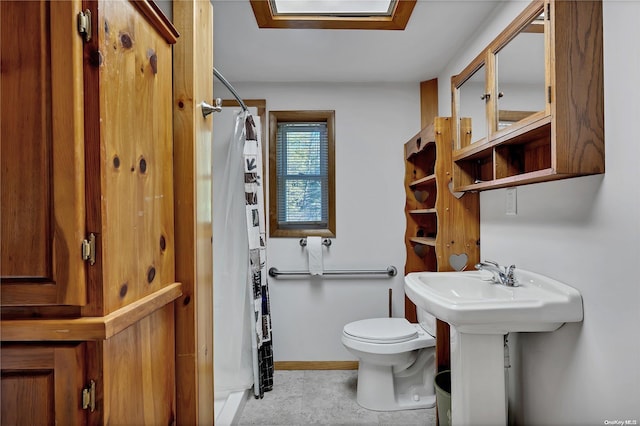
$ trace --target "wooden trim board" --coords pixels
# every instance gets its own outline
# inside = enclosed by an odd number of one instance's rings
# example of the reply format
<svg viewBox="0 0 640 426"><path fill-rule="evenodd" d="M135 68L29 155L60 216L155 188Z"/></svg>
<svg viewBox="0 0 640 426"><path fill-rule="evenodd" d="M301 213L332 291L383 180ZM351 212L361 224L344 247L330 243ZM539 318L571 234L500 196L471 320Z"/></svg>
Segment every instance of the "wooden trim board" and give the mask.
<svg viewBox="0 0 640 426"><path fill-rule="evenodd" d="M4 342L53 341L70 341L105 340L110 338L159 309L172 302L182 295L181 283L173 283L137 301L123 307L105 316L97 317L64 318L56 319L30 319L8 320L2 321L0 340Z"/></svg>
<svg viewBox="0 0 640 426"><path fill-rule="evenodd" d="M208 1L173 1L173 22L181 36L173 48L174 118L174 176L176 280L183 283L183 296L176 301L175 317L176 331L176 412L175 423L179 425L210 425L214 423L213 334L211 328L213 321L213 271L211 266L212 252L212 219L209 207L211 203L211 140L213 116L203 117L201 107L203 101L211 102L213 91L213 5Z"/></svg>
<svg viewBox="0 0 640 426"><path fill-rule="evenodd" d="M358 369L358 361L274 361L274 370L354 370Z"/></svg>

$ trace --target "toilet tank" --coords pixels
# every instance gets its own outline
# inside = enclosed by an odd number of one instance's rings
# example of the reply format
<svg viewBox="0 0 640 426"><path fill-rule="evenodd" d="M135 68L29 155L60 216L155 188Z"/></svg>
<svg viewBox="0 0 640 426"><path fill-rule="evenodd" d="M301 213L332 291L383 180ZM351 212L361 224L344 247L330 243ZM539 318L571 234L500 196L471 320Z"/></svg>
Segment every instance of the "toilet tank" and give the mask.
<svg viewBox="0 0 640 426"><path fill-rule="evenodd" d="M423 309L417 308L417 318L420 325L423 329L431 335L435 337L436 333L436 318L431 314Z"/></svg>

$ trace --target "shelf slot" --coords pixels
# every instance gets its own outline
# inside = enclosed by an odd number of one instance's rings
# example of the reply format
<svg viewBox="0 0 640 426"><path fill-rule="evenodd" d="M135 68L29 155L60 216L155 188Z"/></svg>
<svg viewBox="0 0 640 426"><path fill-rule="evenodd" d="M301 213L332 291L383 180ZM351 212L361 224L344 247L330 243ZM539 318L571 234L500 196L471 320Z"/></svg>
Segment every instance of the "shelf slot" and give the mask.
<svg viewBox="0 0 640 426"><path fill-rule="evenodd" d="M417 209L409 210L409 213L412 214L418 215L427 214L434 214L436 213L436 209L434 208L430 208L428 209Z"/></svg>
<svg viewBox="0 0 640 426"><path fill-rule="evenodd" d="M435 247L436 243L436 238L432 237L413 237L409 239L412 243L425 245L433 247Z"/></svg>
<svg viewBox="0 0 640 426"><path fill-rule="evenodd" d="M409 183L410 188L415 188L421 186L431 185L435 184L436 180L436 178L435 174L432 174L425 177L416 180Z"/></svg>

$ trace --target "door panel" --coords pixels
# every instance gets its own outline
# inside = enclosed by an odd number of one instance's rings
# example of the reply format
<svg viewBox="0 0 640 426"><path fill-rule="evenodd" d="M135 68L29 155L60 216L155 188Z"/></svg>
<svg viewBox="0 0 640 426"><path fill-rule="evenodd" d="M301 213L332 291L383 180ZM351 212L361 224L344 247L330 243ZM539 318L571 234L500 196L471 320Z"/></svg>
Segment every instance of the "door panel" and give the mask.
<svg viewBox="0 0 640 426"><path fill-rule="evenodd" d="M2 212L1 217L2 305L82 305L86 302L84 264L81 258L81 243L84 238L84 188L81 68L82 52L80 37L74 30L75 11L79 9L79 2L19 1L1 1L0 6L1 27L0 47L2 66L0 91L2 118L1 123L0 187ZM57 46L55 55L51 54L52 46Z"/></svg>
<svg viewBox="0 0 640 426"><path fill-rule="evenodd" d="M1 420L3 424L12 425L31 425L36 426L40 425L47 426L55 423L55 413L52 398L54 386L54 380L53 370L18 373L8 373L2 377L2 416ZM25 402L35 409L24 409Z"/></svg>
<svg viewBox="0 0 640 426"><path fill-rule="evenodd" d="M175 331L173 303L169 303L111 338L104 341L99 358L104 359L104 392L101 407L102 413L89 415L92 417L103 416L104 424L123 425L175 425L176 413L175 382ZM98 376L92 373L91 377Z"/></svg>
<svg viewBox="0 0 640 426"><path fill-rule="evenodd" d="M51 152L52 148L51 103L51 81L49 33L50 12L48 3L29 2L24 5L14 2L1 2L2 29L2 84L1 88L2 106L2 253L3 278L30 278L34 280L52 280L50 244L51 234ZM33 16L37 19L25 20L26 31L19 35L18 27L24 16ZM20 105L15 102L23 97L27 97Z"/></svg>
<svg viewBox="0 0 640 426"><path fill-rule="evenodd" d="M84 344L62 345L57 346L8 344L2 346L1 371L1 423L8 425L78 425L84 423L84 413L81 408L80 397L84 379L83 375Z"/></svg>
<svg viewBox="0 0 640 426"><path fill-rule="evenodd" d="M87 173L88 229L98 234L98 264L90 270L91 307L84 311L84 315L104 315L146 296L175 281L174 246L172 95L172 44L137 8L148 7L147 2L110 1L86 2L94 12L96 32L92 41L85 46L87 57L95 59L85 63L85 91L97 93L86 98L87 137L87 168L97 172Z"/></svg>

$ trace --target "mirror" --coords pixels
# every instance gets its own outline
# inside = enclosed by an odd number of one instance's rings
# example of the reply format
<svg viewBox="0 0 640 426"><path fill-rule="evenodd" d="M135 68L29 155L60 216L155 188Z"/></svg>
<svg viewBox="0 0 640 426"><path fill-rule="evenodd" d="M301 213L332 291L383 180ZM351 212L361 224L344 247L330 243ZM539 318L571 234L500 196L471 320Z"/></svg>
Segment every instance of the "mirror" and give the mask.
<svg viewBox="0 0 640 426"><path fill-rule="evenodd" d="M486 101L488 100L486 96L486 70L483 63L475 72L458 87L458 107L457 116L460 121L460 148L479 141L487 136L486 115ZM463 119L470 118L470 125Z"/></svg>
<svg viewBox="0 0 640 426"><path fill-rule="evenodd" d="M519 32L503 47L496 54L495 62L496 66L496 118L495 129L499 131L540 111L544 111L546 106L545 59L544 13L541 9L540 13Z"/></svg>

